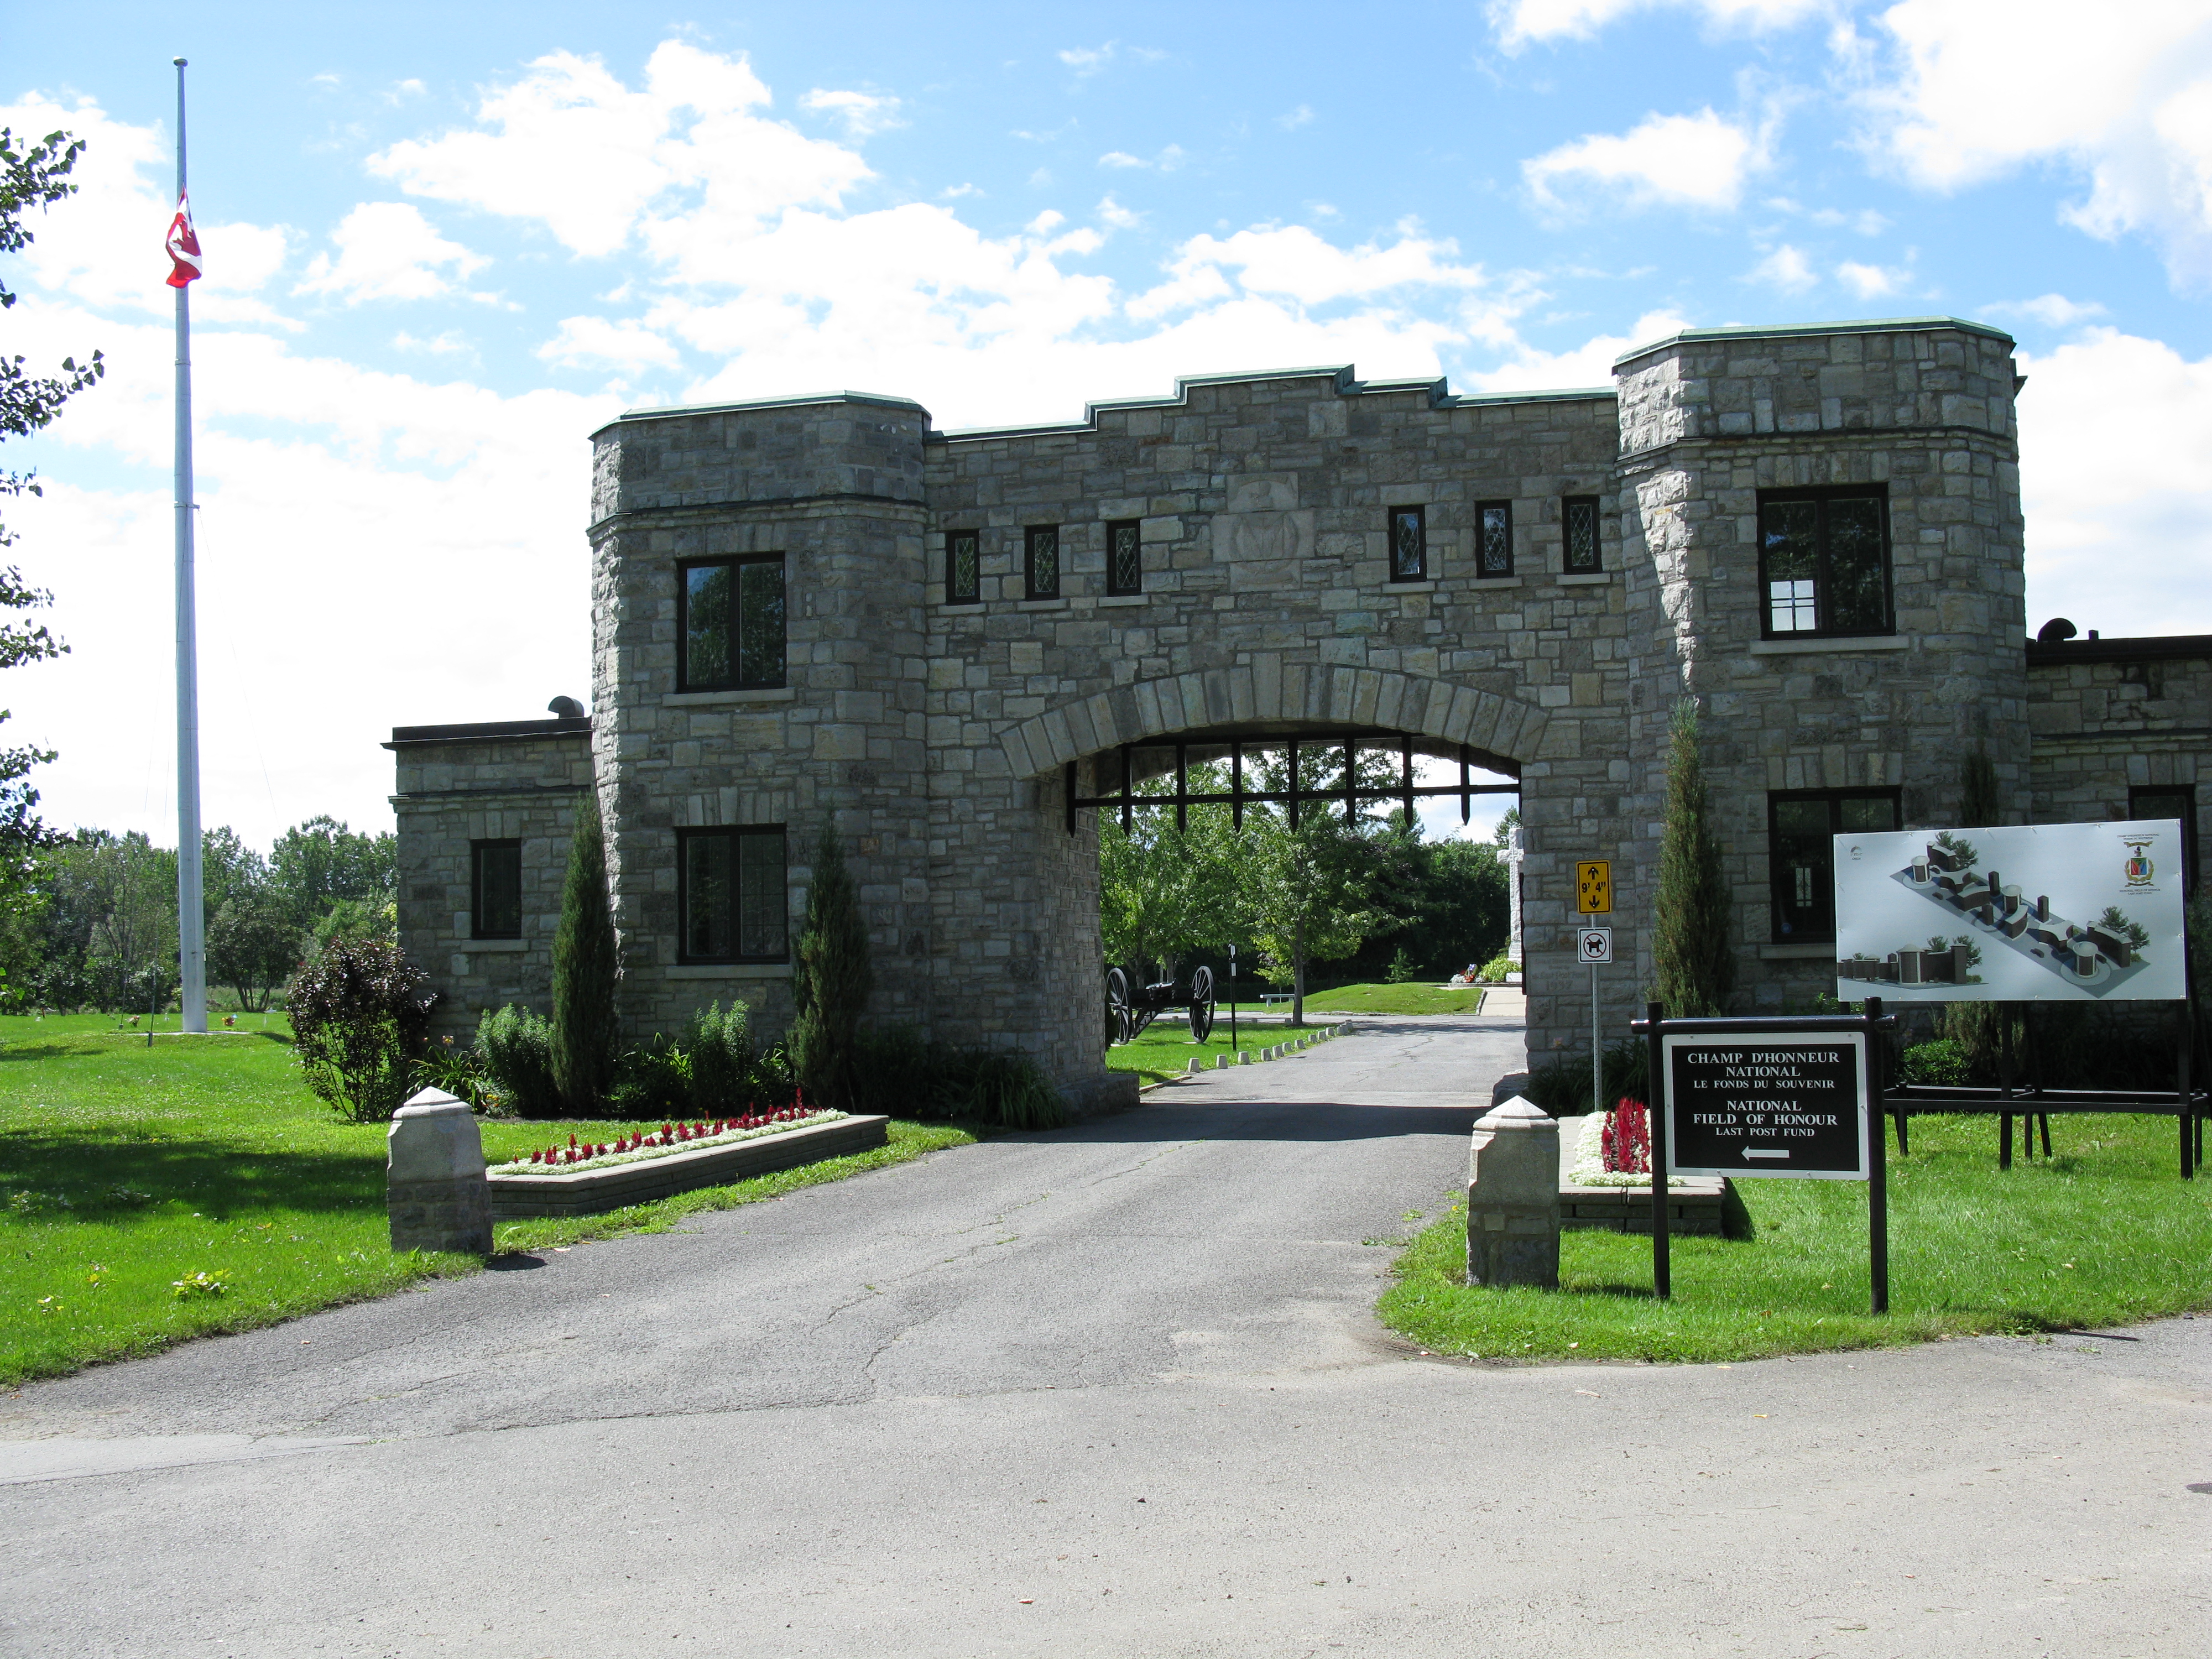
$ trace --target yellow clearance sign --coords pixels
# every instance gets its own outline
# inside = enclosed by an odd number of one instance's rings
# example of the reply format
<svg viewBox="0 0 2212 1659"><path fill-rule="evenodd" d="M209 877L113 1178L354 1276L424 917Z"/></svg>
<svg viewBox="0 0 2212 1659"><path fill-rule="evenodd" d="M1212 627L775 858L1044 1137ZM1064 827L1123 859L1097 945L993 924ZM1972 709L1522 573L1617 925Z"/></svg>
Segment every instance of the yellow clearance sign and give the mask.
<svg viewBox="0 0 2212 1659"><path fill-rule="evenodd" d="M1579 861L1576 866L1577 883L1577 911L1583 915L1609 915L1613 908L1609 860Z"/></svg>

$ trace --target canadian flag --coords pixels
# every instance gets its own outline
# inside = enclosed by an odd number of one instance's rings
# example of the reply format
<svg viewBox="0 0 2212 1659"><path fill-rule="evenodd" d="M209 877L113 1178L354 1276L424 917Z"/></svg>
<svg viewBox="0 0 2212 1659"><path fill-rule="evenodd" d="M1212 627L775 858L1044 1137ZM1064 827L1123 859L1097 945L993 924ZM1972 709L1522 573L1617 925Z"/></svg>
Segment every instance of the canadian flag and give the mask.
<svg viewBox="0 0 2212 1659"><path fill-rule="evenodd" d="M200 247L192 225L187 196L180 193L177 208L166 239L166 248L173 261L173 270L167 279L167 286L181 289L202 275Z"/></svg>

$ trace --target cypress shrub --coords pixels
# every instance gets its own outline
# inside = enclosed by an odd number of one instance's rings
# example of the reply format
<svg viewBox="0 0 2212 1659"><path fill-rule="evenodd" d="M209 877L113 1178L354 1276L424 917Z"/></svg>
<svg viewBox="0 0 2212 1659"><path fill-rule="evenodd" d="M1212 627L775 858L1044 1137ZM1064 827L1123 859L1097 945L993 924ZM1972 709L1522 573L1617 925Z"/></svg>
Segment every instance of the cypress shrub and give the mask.
<svg viewBox="0 0 2212 1659"><path fill-rule="evenodd" d="M1961 760L1961 796L1960 819L1962 827L1989 827L2001 823L2002 809L1995 765L1985 750L1978 748Z"/></svg>
<svg viewBox="0 0 2212 1659"><path fill-rule="evenodd" d="M860 1095L859 1023L872 990L872 975L866 925L833 823L825 821L817 851L793 985L795 1012L787 1041L793 1070L815 1105L850 1110Z"/></svg>
<svg viewBox="0 0 2212 1659"><path fill-rule="evenodd" d="M1717 836L1713 831L1699 756L1696 704L1684 698L1672 714L1667 796L1657 888L1654 906L1654 995L1669 1016L1688 1018L1723 1014L1735 984L1735 963L1730 943L1733 909Z"/></svg>
<svg viewBox="0 0 2212 1659"><path fill-rule="evenodd" d="M553 957L550 1052L553 1079L564 1109L572 1116L592 1115L613 1081L621 1051L616 993L619 972L618 950L606 884L604 828L595 789L580 798L567 867Z"/></svg>

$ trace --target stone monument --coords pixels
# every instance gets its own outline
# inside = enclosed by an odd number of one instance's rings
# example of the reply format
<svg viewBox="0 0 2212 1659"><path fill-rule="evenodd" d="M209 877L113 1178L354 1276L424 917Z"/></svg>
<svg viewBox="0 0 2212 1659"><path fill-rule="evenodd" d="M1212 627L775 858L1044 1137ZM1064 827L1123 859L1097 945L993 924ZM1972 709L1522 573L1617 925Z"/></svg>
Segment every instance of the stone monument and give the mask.
<svg viewBox="0 0 2212 1659"><path fill-rule="evenodd" d="M387 1206L392 1249L489 1254L494 1247L489 1199L480 1132L468 1104L434 1088L419 1092L396 1113L388 1133Z"/></svg>
<svg viewBox="0 0 2212 1659"><path fill-rule="evenodd" d="M1468 1283L1471 1285L1558 1287L1560 1225L1559 1127L1557 1121L1525 1097L1516 1097L1494 1108L1475 1123L1472 1138L1468 1199Z"/></svg>

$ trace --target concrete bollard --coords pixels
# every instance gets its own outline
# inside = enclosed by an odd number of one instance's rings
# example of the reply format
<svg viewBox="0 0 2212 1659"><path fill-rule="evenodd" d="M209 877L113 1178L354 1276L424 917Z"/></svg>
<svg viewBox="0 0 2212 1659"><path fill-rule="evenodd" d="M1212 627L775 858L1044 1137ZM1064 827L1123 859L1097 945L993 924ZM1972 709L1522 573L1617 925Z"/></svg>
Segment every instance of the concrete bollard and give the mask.
<svg viewBox="0 0 2212 1659"><path fill-rule="evenodd" d="M1468 1195L1468 1283L1472 1285L1558 1287L1560 1227L1559 1124L1527 1098L1515 1097L1493 1109L1475 1122L1472 1137Z"/></svg>
<svg viewBox="0 0 2212 1659"><path fill-rule="evenodd" d="M1252 1051L1240 1048L1237 1052L1237 1063L1240 1065L1249 1065L1253 1063L1253 1057Z"/></svg>
<svg viewBox="0 0 2212 1659"><path fill-rule="evenodd" d="M395 1114L388 1134L387 1206L392 1249L491 1254L493 1241L489 1190L479 1128L469 1105L439 1090L421 1091Z"/></svg>

